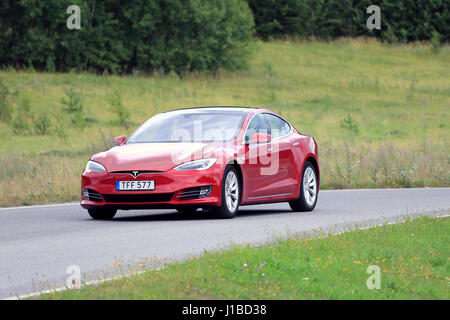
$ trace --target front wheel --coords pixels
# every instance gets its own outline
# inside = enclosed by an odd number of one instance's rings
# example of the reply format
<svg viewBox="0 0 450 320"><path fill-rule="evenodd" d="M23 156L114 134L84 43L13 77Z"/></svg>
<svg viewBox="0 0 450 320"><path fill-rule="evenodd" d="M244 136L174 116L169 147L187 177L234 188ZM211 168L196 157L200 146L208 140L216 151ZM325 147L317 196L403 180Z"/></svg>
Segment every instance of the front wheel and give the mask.
<svg viewBox="0 0 450 320"><path fill-rule="evenodd" d="M92 209L88 209L88 212L92 219L93 218L95 220L108 220L112 219L115 215L117 211L116 209L108 208L90 208Z"/></svg>
<svg viewBox="0 0 450 320"><path fill-rule="evenodd" d="M225 171L222 183L222 187L221 206L215 207L212 211L213 215L218 218L229 219L234 218L238 211L239 204L240 200L240 196L241 188L240 183L237 172L232 166L228 166Z"/></svg>
<svg viewBox="0 0 450 320"><path fill-rule="evenodd" d="M318 194L318 182L317 175L316 171L314 167L310 162L306 162L303 171L302 178L300 184L300 194L298 199L294 201L288 202L292 210L297 212L312 211L315 207L317 202Z"/></svg>

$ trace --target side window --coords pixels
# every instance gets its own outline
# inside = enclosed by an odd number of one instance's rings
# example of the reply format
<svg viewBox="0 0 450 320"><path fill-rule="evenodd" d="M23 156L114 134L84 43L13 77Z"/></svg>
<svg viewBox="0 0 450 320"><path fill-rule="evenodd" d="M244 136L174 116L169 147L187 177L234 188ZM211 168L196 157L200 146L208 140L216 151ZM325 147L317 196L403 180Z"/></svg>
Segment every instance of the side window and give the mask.
<svg viewBox="0 0 450 320"><path fill-rule="evenodd" d="M248 142L250 141L254 134L258 133L262 133L267 134L269 133L264 117L262 114L258 114L253 117L248 126L245 137L245 141Z"/></svg>
<svg viewBox="0 0 450 320"><path fill-rule="evenodd" d="M291 128L289 124L287 122L280 118L271 114L265 114L266 117L268 121L271 131L271 138L274 139L279 138L277 137L282 137L288 134Z"/></svg>

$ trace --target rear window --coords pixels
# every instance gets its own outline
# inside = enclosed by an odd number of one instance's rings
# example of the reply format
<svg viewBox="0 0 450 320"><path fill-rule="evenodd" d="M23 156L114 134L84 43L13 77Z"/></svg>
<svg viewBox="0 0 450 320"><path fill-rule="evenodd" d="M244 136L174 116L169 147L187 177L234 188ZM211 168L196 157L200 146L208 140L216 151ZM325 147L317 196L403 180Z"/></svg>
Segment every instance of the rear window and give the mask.
<svg viewBox="0 0 450 320"><path fill-rule="evenodd" d="M270 114L265 114L267 120L269 124L271 131L271 138L274 139L285 136L290 132L291 128L290 124L288 123L284 120L277 116Z"/></svg>

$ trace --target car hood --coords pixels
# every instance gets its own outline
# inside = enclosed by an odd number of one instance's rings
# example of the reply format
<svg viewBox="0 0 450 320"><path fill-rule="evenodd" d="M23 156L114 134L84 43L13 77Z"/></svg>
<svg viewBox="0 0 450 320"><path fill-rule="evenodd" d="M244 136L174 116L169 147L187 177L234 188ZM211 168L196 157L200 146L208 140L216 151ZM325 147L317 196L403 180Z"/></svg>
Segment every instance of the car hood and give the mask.
<svg viewBox="0 0 450 320"><path fill-rule="evenodd" d="M141 143L127 144L122 146L114 147L107 151L99 153L92 157L92 160L96 161L104 165L108 172L136 170L163 171L167 171L180 164L192 160L202 158L206 151L217 150L217 145L213 143L185 143Z"/></svg>

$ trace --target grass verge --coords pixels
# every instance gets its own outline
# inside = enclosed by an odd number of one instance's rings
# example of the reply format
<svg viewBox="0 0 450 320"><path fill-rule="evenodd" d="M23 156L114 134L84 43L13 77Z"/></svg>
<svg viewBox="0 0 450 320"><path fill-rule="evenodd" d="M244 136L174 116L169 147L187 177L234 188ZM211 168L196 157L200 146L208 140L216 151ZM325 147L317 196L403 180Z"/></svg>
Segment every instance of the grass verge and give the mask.
<svg viewBox="0 0 450 320"><path fill-rule="evenodd" d="M431 218L425 216L397 224L379 226L364 230L357 230L335 235L325 235L318 230L307 238L298 234L287 240L279 240L271 244L258 247L246 246L235 246L230 249L209 252L181 263L171 264L159 271L150 271L98 285L85 286L78 290L65 291L41 296L40 299L449 299L450 270L449 259L450 228L449 218ZM368 277L367 268L372 265L378 266L381 271L381 289L369 290L366 285Z"/></svg>

